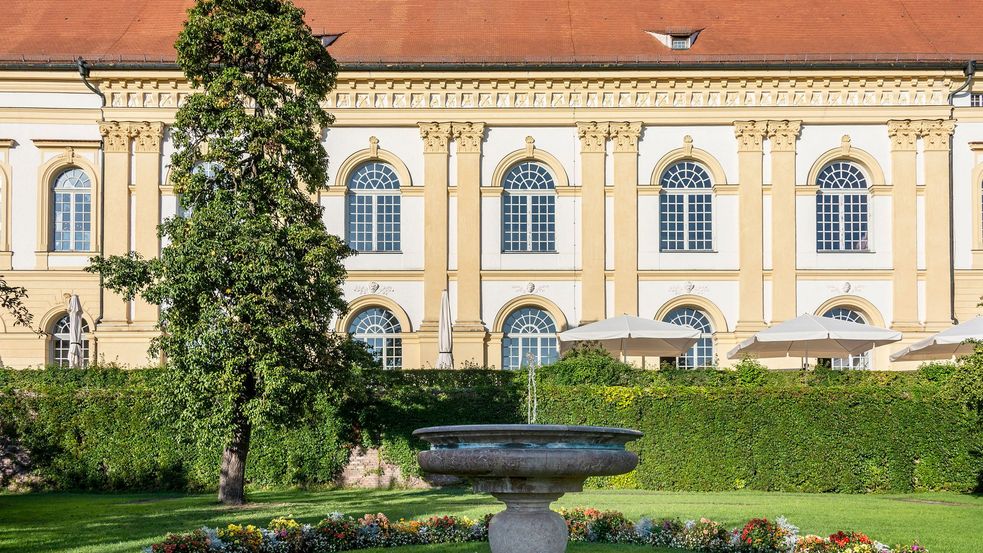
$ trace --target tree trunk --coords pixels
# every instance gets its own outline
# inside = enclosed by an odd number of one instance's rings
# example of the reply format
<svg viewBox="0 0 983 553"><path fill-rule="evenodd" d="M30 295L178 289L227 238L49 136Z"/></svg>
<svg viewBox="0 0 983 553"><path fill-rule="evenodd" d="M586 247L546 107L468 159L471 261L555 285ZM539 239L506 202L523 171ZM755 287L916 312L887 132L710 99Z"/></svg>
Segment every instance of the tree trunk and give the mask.
<svg viewBox="0 0 983 553"><path fill-rule="evenodd" d="M235 420L232 438L223 451L221 466L218 498L223 504L232 505L242 505L245 501L244 489L246 461L250 443L251 431L251 425L246 416L238 415Z"/></svg>

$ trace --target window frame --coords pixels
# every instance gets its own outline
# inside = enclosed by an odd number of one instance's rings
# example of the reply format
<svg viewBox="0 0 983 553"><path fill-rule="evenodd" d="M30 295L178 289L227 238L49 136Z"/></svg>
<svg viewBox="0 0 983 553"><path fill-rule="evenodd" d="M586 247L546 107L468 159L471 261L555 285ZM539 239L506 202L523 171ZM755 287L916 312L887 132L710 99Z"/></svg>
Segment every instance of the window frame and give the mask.
<svg viewBox="0 0 983 553"><path fill-rule="evenodd" d="M399 370L403 368L404 351L403 346L403 334L402 325L394 312L389 308L378 305L370 305L359 310L349 321L345 330L353 339L363 342L369 347L377 361L381 364L384 369ZM356 327L364 321L367 316L381 317L381 321L371 321L366 324L385 329L387 324L391 332L372 332L358 331ZM368 340L381 340L381 347L377 348ZM391 353L394 349L396 354ZM396 362L389 362L395 359Z"/></svg>
<svg viewBox="0 0 983 553"><path fill-rule="evenodd" d="M70 315L66 313L55 320L51 327L50 339L48 341L48 359L50 365L64 368L69 366L70 336ZM91 340L91 328L83 316L82 321L82 345L83 368L90 366ZM64 352L61 358L59 352Z"/></svg>
<svg viewBox="0 0 983 553"><path fill-rule="evenodd" d="M83 168L75 166L68 166L57 172L51 184L52 190L51 218L52 232L50 251L61 254L70 253L85 253L94 251L93 247L95 230L93 227L94 217L93 209L95 192L92 180ZM59 207L64 204L62 198L67 198L68 214L68 221L59 221L60 212ZM87 186L83 187L74 186L58 188L60 185L69 179L76 181L84 180ZM84 205L88 205L83 214L78 211L79 200L84 197ZM68 223L67 231L59 230L59 224ZM88 219L80 222L77 218L81 215L85 215ZM67 239L59 239L62 232L67 232ZM88 226L85 231L78 228L80 224ZM79 236L82 232L86 235L84 242ZM63 243L67 243L68 247L59 247ZM74 173L74 176L67 176Z"/></svg>
<svg viewBox="0 0 983 553"><path fill-rule="evenodd" d="M716 234L714 230L714 217L716 210L716 201L715 186L710 169L703 163L694 159L681 159L669 164L661 173L659 177L658 212L658 224L659 230L658 243L659 253L712 253L716 251ZM682 248L672 248L664 247L667 242L678 242L674 239L670 241L665 234L669 231L665 228L666 200L677 197L682 197L682 208L680 212L682 216ZM676 168L688 164L702 172L701 180L707 184L703 186L667 185L667 179ZM708 228L701 231L709 233L709 239L696 239L697 242L708 242L708 247L704 248L691 247L691 227L695 224L709 224ZM693 220L701 213L693 209L695 197L708 197L697 204L707 206L708 214L706 222Z"/></svg>
<svg viewBox="0 0 983 553"><path fill-rule="evenodd" d="M500 216L500 226L501 254L557 254L556 240L557 230L557 207L559 195L557 191L557 180L552 170L546 163L535 159L520 161L511 165L502 177L500 185L502 189ZM512 188L507 185L516 169L528 165L540 167L543 171L538 175L546 175L543 181L550 185L546 188ZM509 240L509 232L507 225L511 223L509 217L521 217L521 221L514 223L523 227L522 249L511 249L510 244L518 243L518 240ZM519 214L509 214L510 200L515 200L515 206L520 206L525 210ZM534 203L538 200L544 201L546 207L543 212L538 212ZM541 249L534 249L536 242L545 242L548 247ZM536 230L536 225L548 225L547 230ZM534 235L546 235L546 239L536 241ZM544 222L536 220L545 216L548 220ZM523 179L526 184L534 179Z"/></svg>
<svg viewBox="0 0 983 553"><path fill-rule="evenodd" d="M345 190L345 239L348 246L360 253L371 254L402 254L402 182L397 168L390 163L380 159L369 159L358 164L346 175ZM388 171L389 183L395 183L395 187L371 188L352 187L353 183L363 170L372 165L378 165ZM366 199L368 203L362 205L369 208L367 212L368 220L356 223L368 228L369 241L363 238L356 240L353 236L353 232L366 232L354 230L353 212L358 205L357 201ZM379 229L380 224L392 225L393 229L386 233L396 238L381 242ZM380 206L390 210L388 214L393 220L380 222ZM356 246L369 242L372 249L360 249ZM380 244L390 244L394 244L390 249L380 249Z"/></svg>
<svg viewBox="0 0 983 553"><path fill-rule="evenodd" d="M716 351L715 336L716 332L711 315L699 307L690 305L680 305L671 309L662 317L662 321L672 324L676 324L701 331L701 335L697 342L681 356L671 358L678 369L692 370L716 366ZM698 328L686 322L679 322L681 318L694 319L694 314L702 318L705 326ZM709 353L704 356L698 353L701 348L707 349ZM695 362L706 357L708 362L703 364ZM694 362L682 361L693 357Z"/></svg>
<svg viewBox="0 0 983 553"><path fill-rule="evenodd" d="M829 359L831 368L835 370L872 370L873 364L872 348L859 355L853 355L843 358L822 358ZM840 305L825 309L822 316L825 317L852 322L858 322L862 324L869 324L869 317L862 311L849 306ZM840 316L831 316L830 314L836 312L844 312L852 315L852 317ZM860 366L856 366L859 361Z"/></svg>
<svg viewBox="0 0 983 553"><path fill-rule="evenodd" d="M815 185L816 191L814 217L815 222L814 247L817 254L860 254L875 253L872 246L874 230L871 179L864 166L851 159L835 159L824 164L816 174ZM835 165L848 165L856 171L852 174L858 175L864 187L824 186L824 173ZM836 232L835 247L823 247L834 242L824 237L824 233L831 231L822 227L834 221L824 221L821 217L835 213ZM864 247L847 249L846 245L852 232L856 232L864 237L857 242L865 242ZM862 213L855 212L851 215L863 216L863 220L852 222L847 219L850 214L851 200L858 200L853 206L862 206ZM847 224L863 224L861 231L850 231ZM835 206L835 211L826 212L823 208ZM824 199L828 199L832 201L825 204ZM845 181L840 179L841 184Z"/></svg>
<svg viewBox="0 0 983 553"><path fill-rule="evenodd" d="M523 356L523 352L535 349L537 366L547 365L556 361L559 357L559 341L556 334L558 326L556 319L547 309L534 305L525 305L514 308L506 317L502 326L502 370L521 370L529 366ZM529 327L530 321L523 322L523 318L527 318L534 312L536 321L546 323L535 332L526 332L525 328ZM515 328L519 323L526 326L517 332ZM514 360L518 360L518 366L514 365Z"/></svg>

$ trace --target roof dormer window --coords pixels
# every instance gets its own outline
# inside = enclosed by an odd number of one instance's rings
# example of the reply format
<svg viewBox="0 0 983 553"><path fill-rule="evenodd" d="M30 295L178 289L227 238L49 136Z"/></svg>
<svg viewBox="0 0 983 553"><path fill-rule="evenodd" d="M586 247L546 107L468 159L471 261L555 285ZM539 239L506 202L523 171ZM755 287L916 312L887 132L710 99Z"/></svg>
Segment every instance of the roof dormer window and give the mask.
<svg viewBox="0 0 983 553"><path fill-rule="evenodd" d="M661 31L646 31L667 47L673 50L687 50L691 48L701 31L700 29L668 29Z"/></svg>

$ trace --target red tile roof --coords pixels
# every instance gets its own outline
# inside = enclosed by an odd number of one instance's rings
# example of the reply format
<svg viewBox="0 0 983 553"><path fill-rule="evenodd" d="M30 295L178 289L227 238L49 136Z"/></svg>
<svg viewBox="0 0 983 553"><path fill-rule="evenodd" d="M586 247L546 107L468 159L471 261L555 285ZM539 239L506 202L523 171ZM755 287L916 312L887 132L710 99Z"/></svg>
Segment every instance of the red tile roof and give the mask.
<svg viewBox="0 0 983 553"><path fill-rule="evenodd" d="M308 21L315 33L343 34L328 50L345 65L514 65L645 64L724 62L873 62L983 59L983 0L645 0L630 2L623 0L296 0L307 12ZM0 33L0 62L65 62L81 56L93 61L172 62L175 56L173 45L191 0L3 0L4 24ZM649 33L677 30L702 30L690 50L672 51Z"/></svg>

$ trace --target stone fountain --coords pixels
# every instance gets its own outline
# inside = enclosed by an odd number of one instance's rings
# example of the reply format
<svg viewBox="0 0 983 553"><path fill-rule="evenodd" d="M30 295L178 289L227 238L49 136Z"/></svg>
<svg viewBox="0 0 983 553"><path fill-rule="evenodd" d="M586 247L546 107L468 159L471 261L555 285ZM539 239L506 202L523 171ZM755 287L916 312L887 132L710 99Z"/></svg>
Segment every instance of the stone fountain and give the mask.
<svg viewBox="0 0 983 553"><path fill-rule="evenodd" d="M504 424L430 427L416 430L413 435L430 443L432 449L418 453L419 463L423 470L432 474L451 475L469 479L475 491L491 494L506 505L506 509L493 517L489 527L489 542L493 553L561 553L565 551L569 535L564 519L550 509L550 504L566 493L582 491L584 480L589 476L610 476L632 471L638 464L637 455L624 447L627 442L640 438L643 434L635 430L601 427L527 424Z"/></svg>

